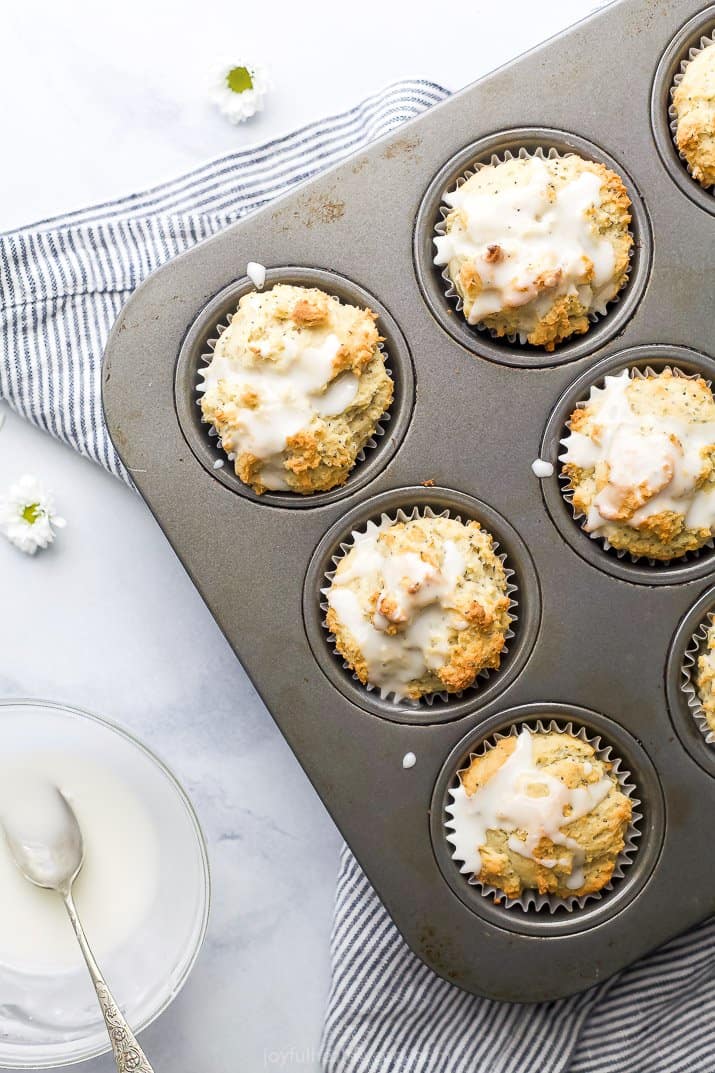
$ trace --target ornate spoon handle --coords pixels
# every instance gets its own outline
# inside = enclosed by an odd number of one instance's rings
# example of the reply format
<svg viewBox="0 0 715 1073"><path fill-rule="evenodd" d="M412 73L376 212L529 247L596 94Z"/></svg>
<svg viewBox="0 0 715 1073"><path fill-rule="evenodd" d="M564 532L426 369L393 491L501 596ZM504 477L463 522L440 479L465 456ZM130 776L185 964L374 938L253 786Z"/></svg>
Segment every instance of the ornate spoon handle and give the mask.
<svg viewBox="0 0 715 1073"><path fill-rule="evenodd" d="M71 891L63 892L64 902L94 985L110 1039L118 1073L154 1073L153 1069L116 1004L96 962L86 937L72 898Z"/></svg>

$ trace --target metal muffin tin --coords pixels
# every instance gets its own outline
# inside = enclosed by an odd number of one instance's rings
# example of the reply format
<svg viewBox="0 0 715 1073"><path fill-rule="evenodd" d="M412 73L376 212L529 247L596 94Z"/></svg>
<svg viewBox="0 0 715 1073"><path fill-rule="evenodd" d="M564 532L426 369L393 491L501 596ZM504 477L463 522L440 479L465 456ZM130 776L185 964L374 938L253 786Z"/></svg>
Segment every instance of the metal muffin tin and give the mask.
<svg viewBox="0 0 715 1073"><path fill-rule="evenodd" d="M122 309L107 348L103 372L104 406L112 438L128 469L412 950L442 976L465 989L502 1000L535 1001L578 993L715 911L715 866L708 851L697 852L704 814L715 806L715 763L679 689L681 653L714 599L712 550L665 567L621 560L582 532L563 499L557 475L539 482L530 467L538 455L555 463L564 420L590 383L620 364L673 364L714 376L711 283L715 269L715 219L680 160L663 139L664 75L678 62L672 45L712 29L715 13L690 0L622 0L482 80L353 158L171 262L148 279ZM218 459L195 407L195 366L214 330L249 285L243 274L249 259L269 265L268 281L310 282L344 298L368 302L378 313L396 389L390 422L343 488L313 497L251 494ZM589 332L548 354L470 329L450 305L431 260L431 234L444 190L477 156L524 147L577 151L615 165L630 186L637 246L626 291ZM321 618L319 585L342 538L368 519L416 505L476 517L492 530L515 573L519 616L503 667L455 700L415 705L386 702L361 687L333 654ZM634 776L643 815L638 852L612 890L573 912L507 909L488 900L461 877L444 838L444 805L449 784L471 750L501 726L553 717L600 734ZM416 765L402 768L407 752L415 752Z"/></svg>

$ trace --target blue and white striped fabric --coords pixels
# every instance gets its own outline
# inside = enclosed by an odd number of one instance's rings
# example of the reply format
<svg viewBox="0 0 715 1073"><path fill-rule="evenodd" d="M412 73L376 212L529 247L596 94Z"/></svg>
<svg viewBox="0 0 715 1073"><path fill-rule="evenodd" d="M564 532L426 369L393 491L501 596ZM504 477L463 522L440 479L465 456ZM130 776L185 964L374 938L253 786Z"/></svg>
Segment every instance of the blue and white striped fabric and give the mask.
<svg viewBox="0 0 715 1073"><path fill-rule="evenodd" d="M325 1073L715 1073L715 919L692 930L607 982L573 998L532 1005L500 1003L471 996L438 977L410 952L347 846L342 853L331 944L332 978L321 1051Z"/></svg>
<svg viewBox="0 0 715 1073"><path fill-rule="evenodd" d="M470 996L437 977L411 954L348 849L343 850L331 943L333 971L321 1055L327 1073L715 1073L715 921L683 936L614 979L576 998L530 1006L500 1004ZM442 99L447 92L430 82L398 83L354 109L256 149L228 155L184 177L141 194L37 224L0 237L1 344L0 396L22 415L128 481L106 433L100 403L100 360L109 329L128 295L152 269Z"/></svg>
<svg viewBox="0 0 715 1073"><path fill-rule="evenodd" d="M130 293L156 267L368 144L444 98L448 91L426 81L404 81L388 88L348 112L308 126L291 135L242 152L231 153L180 178L137 195L62 216L0 236L0 334L3 344L3 360L0 366L0 397L25 417L127 481L128 476L107 435L100 400L100 360L109 330Z"/></svg>

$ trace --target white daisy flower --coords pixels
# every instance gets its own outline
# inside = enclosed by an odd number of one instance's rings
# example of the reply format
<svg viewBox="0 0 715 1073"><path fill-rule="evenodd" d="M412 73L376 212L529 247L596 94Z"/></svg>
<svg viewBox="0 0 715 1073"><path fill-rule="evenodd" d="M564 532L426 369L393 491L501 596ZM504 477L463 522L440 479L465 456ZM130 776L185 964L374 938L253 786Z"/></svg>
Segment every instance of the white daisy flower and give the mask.
<svg viewBox="0 0 715 1073"><path fill-rule="evenodd" d="M63 528L66 524L65 519L55 514L52 495L46 491L37 478L31 475L23 475L0 500L0 532L18 548L28 554L34 554L38 548L44 548L53 542L55 535L54 528Z"/></svg>
<svg viewBox="0 0 715 1073"><path fill-rule="evenodd" d="M249 118L262 109L265 95L270 87L270 81L266 70L259 65L239 62L224 63L216 67L210 93L211 98L225 117L232 123L237 124Z"/></svg>

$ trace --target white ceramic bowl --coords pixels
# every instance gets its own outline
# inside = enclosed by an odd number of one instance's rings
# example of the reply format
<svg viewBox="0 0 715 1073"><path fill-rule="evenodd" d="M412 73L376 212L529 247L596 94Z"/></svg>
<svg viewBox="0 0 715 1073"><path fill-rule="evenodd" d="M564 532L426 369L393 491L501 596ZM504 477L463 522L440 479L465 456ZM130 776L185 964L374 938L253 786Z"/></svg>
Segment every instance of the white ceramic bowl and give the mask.
<svg viewBox="0 0 715 1073"><path fill-rule="evenodd" d="M152 753L120 728L86 712L43 701L0 701L0 740L4 762L12 752L31 754L38 749L68 753L108 771L126 784L153 822L158 850L155 891L142 921L123 942L98 960L106 978L134 1031L140 1031L161 1014L181 989L198 955L206 930L210 898L210 878L205 844L193 807L173 775ZM108 1039L89 977L78 949L76 969L51 973L21 973L0 961L0 1066L12 1069L53 1067L91 1058L109 1049ZM132 875L117 875L116 886L119 897L124 883L132 883Z"/></svg>

